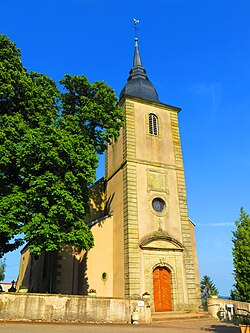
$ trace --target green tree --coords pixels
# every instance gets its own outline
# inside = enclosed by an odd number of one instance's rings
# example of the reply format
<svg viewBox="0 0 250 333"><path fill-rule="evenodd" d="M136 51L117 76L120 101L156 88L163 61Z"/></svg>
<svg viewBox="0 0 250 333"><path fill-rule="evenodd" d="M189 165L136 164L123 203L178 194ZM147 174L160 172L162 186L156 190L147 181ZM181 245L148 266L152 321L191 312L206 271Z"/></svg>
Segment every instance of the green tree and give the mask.
<svg viewBox="0 0 250 333"><path fill-rule="evenodd" d="M5 277L5 273L6 265L5 261L1 260L0 261L0 281L3 281Z"/></svg>
<svg viewBox="0 0 250 333"><path fill-rule="evenodd" d="M206 275L204 275L200 283L201 295L202 300L202 304L204 308L207 308L207 298L208 298L212 295L218 295L218 290L210 277Z"/></svg>
<svg viewBox="0 0 250 333"><path fill-rule="evenodd" d="M240 301L250 302L250 217L241 207L240 213L240 217L235 223L237 228L236 231L233 231L233 239L232 237L233 245L233 259L235 282L234 289L231 294L232 298L236 299Z"/></svg>
<svg viewBox="0 0 250 333"><path fill-rule="evenodd" d="M60 250L64 244L90 249L93 245L93 235L84 221L84 217L89 211L90 194L89 189L95 180L98 163L97 154L102 154L105 150L107 144L118 137L124 118L122 109L117 105L117 99L113 90L102 82L96 82L92 84L83 76L74 76L66 75L61 81L63 88L63 94L58 90L54 81L45 75L32 72L28 73L21 63L20 52L12 42L4 35L0 35L0 240L0 257L5 253L14 249L24 241L29 242L29 249L32 254L40 254L42 250L49 251Z"/></svg>

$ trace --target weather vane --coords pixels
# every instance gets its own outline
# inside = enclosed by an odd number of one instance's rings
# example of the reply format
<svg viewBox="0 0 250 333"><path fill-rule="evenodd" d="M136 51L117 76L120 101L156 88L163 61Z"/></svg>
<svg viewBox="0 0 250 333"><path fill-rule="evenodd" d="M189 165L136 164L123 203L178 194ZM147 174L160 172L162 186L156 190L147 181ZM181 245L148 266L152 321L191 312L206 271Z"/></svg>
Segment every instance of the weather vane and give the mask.
<svg viewBox="0 0 250 333"><path fill-rule="evenodd" d="M135 38L137 38L137 30L141 30L139 28L138 29L136 25L139 23L139 20L135 18L133 20L134 24L134 28L133 26L135 34Z"/></svg>

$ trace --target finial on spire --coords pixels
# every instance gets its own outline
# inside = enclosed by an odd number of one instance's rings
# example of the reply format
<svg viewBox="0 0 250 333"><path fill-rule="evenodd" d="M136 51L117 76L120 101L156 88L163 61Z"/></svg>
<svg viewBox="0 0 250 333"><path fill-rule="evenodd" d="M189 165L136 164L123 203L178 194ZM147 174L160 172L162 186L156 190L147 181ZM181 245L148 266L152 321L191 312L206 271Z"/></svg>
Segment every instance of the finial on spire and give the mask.
<svg viewBox="0 0 250 333"><path fill-rule="evenodd" d="M139 23L139 20L135 18L133 20L134 24L134 28L133 26L135 34L135 40L139 41L138 40L137 35L137 30L141 30L139 28L138 29L136 25Z"/></svg>

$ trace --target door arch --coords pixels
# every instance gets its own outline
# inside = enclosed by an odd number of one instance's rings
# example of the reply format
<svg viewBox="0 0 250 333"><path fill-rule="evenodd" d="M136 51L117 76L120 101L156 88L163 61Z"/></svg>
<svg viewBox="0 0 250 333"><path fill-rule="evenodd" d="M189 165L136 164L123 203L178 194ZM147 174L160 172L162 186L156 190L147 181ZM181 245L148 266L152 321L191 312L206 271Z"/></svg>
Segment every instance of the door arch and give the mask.
<svg viewBox="0 0 250 333"><path fill-rule="evenodd" d="M156 267L153 272L153 278L154 300L154 304L155 312L173 311L172 310L172 306L171 285L171 271L165 267Z"/></svg>

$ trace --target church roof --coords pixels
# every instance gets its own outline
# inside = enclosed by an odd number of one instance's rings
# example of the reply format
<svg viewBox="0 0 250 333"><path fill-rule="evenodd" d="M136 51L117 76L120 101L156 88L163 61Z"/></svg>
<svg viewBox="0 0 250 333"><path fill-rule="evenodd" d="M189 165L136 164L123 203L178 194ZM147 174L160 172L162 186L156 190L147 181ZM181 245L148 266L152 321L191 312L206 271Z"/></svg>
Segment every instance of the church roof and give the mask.
<svg viewBox="0 0 250 333"><path fill-rule="evenodd" d="M153 85L147 77L145 68L142 65L138 44L138 40L139 39L135 38L135 48L134 53L133 66L128 74L130 74L126 84L122 90L120 94L120 99L124 95L128 95L148 100L150 101L159 102L157 93Z"/></svg>

